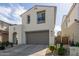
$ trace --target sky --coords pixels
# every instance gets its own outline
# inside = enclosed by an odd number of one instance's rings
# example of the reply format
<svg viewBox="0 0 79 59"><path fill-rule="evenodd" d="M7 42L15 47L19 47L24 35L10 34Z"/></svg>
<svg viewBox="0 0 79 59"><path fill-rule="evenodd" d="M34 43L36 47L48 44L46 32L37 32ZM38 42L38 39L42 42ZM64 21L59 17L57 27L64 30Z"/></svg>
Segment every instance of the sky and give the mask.
<svg viewBox="0 0 79 59"><path fill-rule="evenodd" d="M30 8L34 6L35 5L42 5L53 6L57 6L56 20L55 29L55 33L58 33L56 32L61 30L61 26L62 20L63 15L67 15L69 11L71 6L72 6L72 3L67 4L69 3L35 3L37 4L33 3L0 3L0 20L10 23L15 24L21 24L22 20L20 16L20 15L26 11Z"/></svg>

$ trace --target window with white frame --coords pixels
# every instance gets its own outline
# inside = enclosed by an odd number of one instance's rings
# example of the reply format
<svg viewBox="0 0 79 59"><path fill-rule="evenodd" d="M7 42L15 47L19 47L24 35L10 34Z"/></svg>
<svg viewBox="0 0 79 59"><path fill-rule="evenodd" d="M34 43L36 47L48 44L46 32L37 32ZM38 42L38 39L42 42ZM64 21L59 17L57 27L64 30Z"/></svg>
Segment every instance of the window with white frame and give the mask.
<svg viewBox="0 0 79 59"><path fill-rule="evenodd" d="M41 23L45 23L45 11L46 10L37 12L37 23L40 24Z"/></svg>

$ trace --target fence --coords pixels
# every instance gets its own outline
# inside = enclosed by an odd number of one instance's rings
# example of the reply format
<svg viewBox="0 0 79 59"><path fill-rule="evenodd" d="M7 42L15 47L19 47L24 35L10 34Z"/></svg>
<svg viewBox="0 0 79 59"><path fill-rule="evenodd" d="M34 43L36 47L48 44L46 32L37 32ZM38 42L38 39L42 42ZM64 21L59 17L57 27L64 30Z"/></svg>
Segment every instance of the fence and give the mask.
<svg viewBox="0 0 79 59"><path fill-rule="evenodd" d="M55 38L55 44L61 44L59 43L68 44L69 39L67 38L69 37L63 36L65 37L58 36L56 37Z"/></svg>

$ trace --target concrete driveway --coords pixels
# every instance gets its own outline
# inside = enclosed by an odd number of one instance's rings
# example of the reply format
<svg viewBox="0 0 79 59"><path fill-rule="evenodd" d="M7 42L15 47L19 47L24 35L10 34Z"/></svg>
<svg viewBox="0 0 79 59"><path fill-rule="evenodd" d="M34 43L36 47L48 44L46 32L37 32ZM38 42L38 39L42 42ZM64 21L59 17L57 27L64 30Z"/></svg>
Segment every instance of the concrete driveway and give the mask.
<svg viewBox="0 0 79 59"><path fill-rule="evenodd" d="M46 45L18 45L18 46L4 50L0 50L0 56L45 56L46 51L48 46Z"/></svg>

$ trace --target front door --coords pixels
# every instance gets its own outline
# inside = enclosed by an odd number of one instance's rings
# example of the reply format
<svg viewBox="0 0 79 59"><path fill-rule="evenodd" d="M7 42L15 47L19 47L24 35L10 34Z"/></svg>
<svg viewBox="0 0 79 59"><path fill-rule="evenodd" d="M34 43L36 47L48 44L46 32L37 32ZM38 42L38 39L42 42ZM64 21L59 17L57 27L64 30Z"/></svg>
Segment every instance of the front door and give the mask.
<svg viewBox="0 0 79 59"><path fill-rule="evenodd" d="M17 44L17 33L15 33L17 32L13 33L13 43L16 44Z"/></svg>

